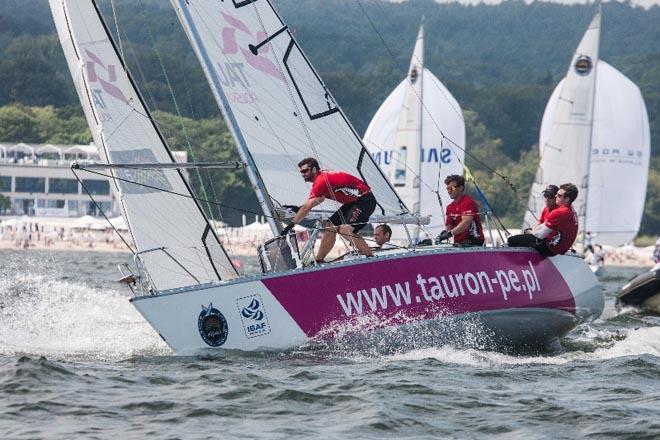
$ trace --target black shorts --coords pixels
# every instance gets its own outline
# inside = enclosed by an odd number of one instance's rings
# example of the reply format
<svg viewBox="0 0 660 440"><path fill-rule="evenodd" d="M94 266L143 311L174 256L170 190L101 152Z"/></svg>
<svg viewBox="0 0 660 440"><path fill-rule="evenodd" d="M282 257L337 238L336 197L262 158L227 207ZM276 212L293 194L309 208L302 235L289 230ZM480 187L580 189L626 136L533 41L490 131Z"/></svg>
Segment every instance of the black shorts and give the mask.
<svg viewBox="0 0 660 440"><path fill-rule="evenodd" d="M345 224L350 224L353 228L353 232L357 232L365 226L368 222L371 215L375 210L376 206L376 200L372 193L370 192L358 198L355 202L342 205L329 219L329 220L333 225L338 226Z"/></svg>

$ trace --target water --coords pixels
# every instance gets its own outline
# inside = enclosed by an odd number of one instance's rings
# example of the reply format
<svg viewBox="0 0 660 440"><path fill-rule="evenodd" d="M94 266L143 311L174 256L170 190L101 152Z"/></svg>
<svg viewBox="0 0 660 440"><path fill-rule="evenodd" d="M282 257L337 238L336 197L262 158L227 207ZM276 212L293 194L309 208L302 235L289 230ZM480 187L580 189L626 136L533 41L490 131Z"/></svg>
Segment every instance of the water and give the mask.
<svg viewBox="0 0 660 440"><path fill-rule="evenodd" d="M562 341L564 349L556 354L513 356L495 352L460 349L445 346L378 356L346 348L303 348L284 353L226 353L219 356L176 358L127 301L128 295L117 283L116 264L129 260L127 254L62 252L55 253L0 251L0 439L69 439L76 438L121 439L165 438L180 439L225 438L476 438L574 438L579 437L656 438L660 437L660 317L638 315L634 310L615 311L614 296L619 287L641 269L607 267L600 278L606 290L606 307L602 319L581 327Z"/></svg>

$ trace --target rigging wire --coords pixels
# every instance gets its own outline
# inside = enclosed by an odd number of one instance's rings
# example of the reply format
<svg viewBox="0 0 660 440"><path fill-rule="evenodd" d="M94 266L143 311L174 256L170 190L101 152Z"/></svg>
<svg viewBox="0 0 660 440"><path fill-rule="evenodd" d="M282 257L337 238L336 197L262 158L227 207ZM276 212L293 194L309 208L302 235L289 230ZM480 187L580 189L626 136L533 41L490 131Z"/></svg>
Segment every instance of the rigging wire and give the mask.
<svg viewBox="0 0 660 440"><path fill-rule="evenodd" d="M422 104L422 106L432 122L441 134L443 140L445 139L451 144L450 148L455 147L462 151L473 160L495 175L503 179L515 195L516 199L520 199L520 195L514 184L510 181L508 177L502 174L461 147L454 141L445 135L444 132L436 121L428 108L414 90L413 91ZM389 46L362 4L362 0L357 0L357 3L374 31L393 60L396 62L398 60ZM453 107L442 90L440 89L441 92L454 111L464 120L462 115ZM465 167L465 165L462 161L458 161ZM438 196L439 196L439 191L435 191ZM475 186L477 185L476 179L474 182ZM425 185L429 187L431 187L427 184ZM492 211L494 216L496 214Z"/></svg>
<svg viewBox="0 0 660 440"><path fill-rule="evenodd" d="M150 21L147 17L146 10L143 0L139 0L139 3L142 8L142 15L145 20L147 33L154 49L155 54L158 59L163 75L175 109L180 126L181 131L184 137L187 147L189 153L193 162L196 161L194 152L178 103L162 57L160 52L157 48L156 41L151 28ZM197 168L196 173L201 189L205 199L208 199L205 185L200 171ZM210 219L214 220L212 211L210 206L207 202L207 208L209 212Z"/></svg>
<svg viewBox="0 0 660 440"><path fill-rule="evenodd" d="M76 172L76 169L100 176L113 179L116 181L123 182L177 196L210 204L219 207L231 209L239 212L260 215L268 218L279 219L278 217L255 211L251 211L242 207L238 207L219 202L214 200L204 199L191 194L182 193L172 190L167 189L104 173L86 168L81 164L76 168L71 170L96 207L113 229L120 237L129 250L135 255L135 252L122 235L110 221L101 206L97 203L92 194L86 187ZM318 230L323 232L331 230L325 227L314 227L299 225L309 230ZM351 223L351 225L369 224L368 220L367 222L359 222ZM408 247L389 244L402 249L408 249ZM375 241L364 237L360 237L366 241ZM343 238L343 234L337 234Z"/></svg>

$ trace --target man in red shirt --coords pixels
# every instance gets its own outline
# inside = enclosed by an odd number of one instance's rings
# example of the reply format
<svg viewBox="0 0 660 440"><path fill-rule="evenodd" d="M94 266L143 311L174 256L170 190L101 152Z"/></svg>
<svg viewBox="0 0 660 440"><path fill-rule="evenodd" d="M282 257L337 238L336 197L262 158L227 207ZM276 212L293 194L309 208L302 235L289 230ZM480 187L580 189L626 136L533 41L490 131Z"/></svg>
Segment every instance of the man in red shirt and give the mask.
<svg viewBox="0 0 660 440"><path fill-rule="evenodd" d="M543 256L550 256L564 254L570 249L574 242L578 231L578 217L572 206L573 201L577 198L578 190L576 186L570 183L560 185L556 197L557 208L553 209L547 216L544 223L540 223L533 228L530 233L513 236L508 238L508 245L514 247L531 247L537 249Z"/></svg>
<svg viewBox="0 0 660 440"><path fill-rule="evenodd" d="M541 224L545 222L547 216L551 211L557 207L555 198L557 193L560 188L555 185L548 185L542 192L544 199L545 205L541 213L537 224ZM526 234L531 232L532 228L528 228L524 230L525 235Z"/></svg>
<svg viewBox="0 0 660 440"><path fill-rule="evenodd" d="M463 176L457 175L450 175L444 181L449 195L452 201L446 208L446 230L442 231L436 239L436 242L445 240L452 236L454 237L454 245L467 246L482 246L484 242L484 236L477 204L471 197L465 194L465 180Z"/></svg>
<svg viewBox="0 0 660 440"><path fill-rule="evenodd" d="M304 158L298 165L301 174L306 182L312 182L312 187L307 201L299 207L296 214L289 225L283 229L282 235L288 233L294 225L302 221L311 210L326 199L332 199L343 205L330 217L325 229L316 258L317 262L322 262L335 244L337 231L351 241L361 254L371 256L372 252L367 243L357 233L367 223L376 206L376 200L368 185L360 179L347 173L337 171L321 170L316 158Z"/></svg>

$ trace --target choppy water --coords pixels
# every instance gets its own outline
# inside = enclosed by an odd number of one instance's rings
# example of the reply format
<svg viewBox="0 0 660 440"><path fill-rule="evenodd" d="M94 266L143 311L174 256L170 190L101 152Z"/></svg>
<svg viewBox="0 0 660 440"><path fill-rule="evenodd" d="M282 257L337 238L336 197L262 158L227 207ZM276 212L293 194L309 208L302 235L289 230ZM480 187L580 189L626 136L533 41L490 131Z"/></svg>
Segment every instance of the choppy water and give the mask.
<svg viewBox="0 0 660 440"><path fill-rule="evenodd" d="M215 357L176 358L127 301L129 295L115 283L117 263L128 261L128 254L12 252L0 252L0 439L147 438L434 438L574 438L579 437L660 438L660 317L638 315L632 310L617 312L614 308L615 292L640 269L607 268L600 278L606 289L606 307L602 318L578 329L562 341L564 350L554 355L512 356L495 352L459 349L446 346L382 355L369 355L347 348L304 348L286 353L229 353Z"/></svg>

